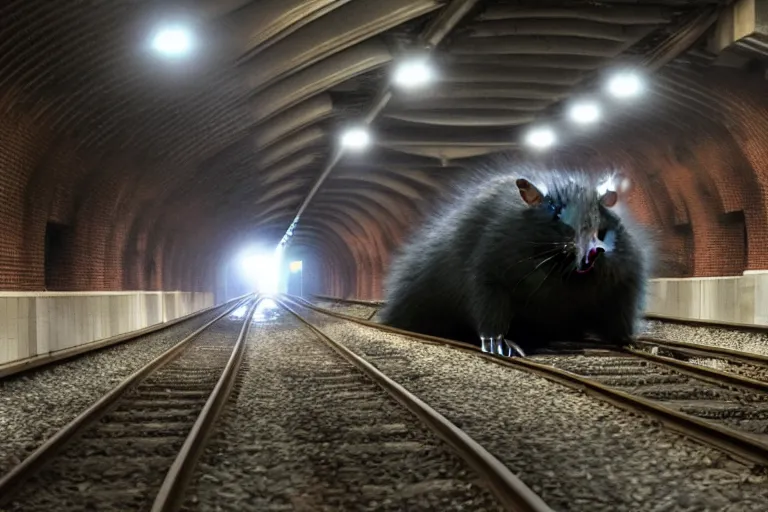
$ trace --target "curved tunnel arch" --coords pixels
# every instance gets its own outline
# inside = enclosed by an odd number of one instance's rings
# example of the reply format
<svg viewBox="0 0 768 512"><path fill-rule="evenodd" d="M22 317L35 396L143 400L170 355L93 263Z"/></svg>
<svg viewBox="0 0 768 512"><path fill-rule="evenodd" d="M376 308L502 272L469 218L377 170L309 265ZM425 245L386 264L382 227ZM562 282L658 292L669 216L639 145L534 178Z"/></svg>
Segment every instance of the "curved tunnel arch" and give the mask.
<svg viewBox="0 0 768 512"><path fill-rule="evenodd" d="M73 0L52 3L14 1L3 9L0 38L8 52L0 64L0 102L5 114L0 123L0 175L4 178L0 214L6 250L0 256L0 285L11 290L40 290L48 280L54 289L73 290L215 288L215 271L235 243L249 237L263 237L267 246L278 241L334 152L336 130L368 113L401 50L392 40L414 47L422 30L442 12L447 2L398 0L396 13L370 0L338 2L321 13L316 2L302 5L297 19L284 16L297 2L276 3L269 16L259 16L258 2L247 0L199 6L200 28L215 43L180 75L170 76L162 62L136 57L131 34L151 12L140 2L121 11L105 3L89 9ZM681 22L704 8L694 3L675 3L682 16L658 16L646 26L651 37L638 39L618 21L605 21L582 34L584 49L601 40L600 26L622 41L601 46L599 58L562 59L538 43L535 17L510 22L493 1L478 6L434 48L447 80L428 94L410 96L397 91L374 124L382 143L367 156L342 161L303 213L294 238L309 255L334 261L317 265L343 277L327 279L341 293L377 297L391 254L421 220L454 175L484 160L454 157L500 151L532 119L553 119L570 95L592 86L581 79L601 72L600 62L618 62L631 54L650 64L687 27ZM732 275L768 267L768 144L768 107L763 77L746 69L718 69L702 40L663 58L668 64L653 76L647 103L566 144L556 157L593 167L611 164L628 168L638 186L631 204L642 218L659 226L677 265L674 275ZM531 33L535 59L513 44L505 56L489 50L497 42L482 16L494 12L496 29L510 23ZM64 225L67 239L55 269L45 269L47 226ZM519 147L510 150L523 160L528 155ZM583 7L564 2L559 8L577 10ZM446 112L461 119L452 124ZM349 21L340 29L334 20ZM612 13L628 9L617 4Z"/></svg>

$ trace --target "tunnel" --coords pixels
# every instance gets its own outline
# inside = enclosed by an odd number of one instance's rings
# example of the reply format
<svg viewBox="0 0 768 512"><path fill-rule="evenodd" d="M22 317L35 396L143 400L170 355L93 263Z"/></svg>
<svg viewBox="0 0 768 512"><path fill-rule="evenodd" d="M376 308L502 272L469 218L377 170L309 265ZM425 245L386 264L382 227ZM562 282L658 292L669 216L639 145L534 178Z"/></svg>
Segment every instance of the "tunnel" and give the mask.
<svg viewBox="0 0 768 512"><path fill-rule="evenodd" d="M387 3L357 1L345 6L324 2L138 2L130 6L90 6L77 2L10 2L3 10L1 30L5 44L2 95L3 252L0 267L0 287L15 292L183 291L213 294L219 300L238 292L240 276L228 267L238 251L253 243L272 248L295 222L287 254L305 261L309 292L379 300L392 254L414 230L453 180L487 165L509 168L534 160L549 168L621 169L633 180L632 210L642 221L656 227L663 254L655 278L735 277L767 267L765 176L761 131L764 79L759 2L751 2L752 19L733 18L751 7L727 2L657 2L642 6L605 4L604 9L549 1L546 6L468 2L450 9L440 1ZM567 107L581 96L600 95L607 72L631 65L644 73L644 91L640 99L612 103L596 128L585 129L567 124ZM438 78L429 88L398 88L390 83L398 62L427 55ZM162 56L150 44L164 24L189 26L189 54ZM525 131L538 122L558 123L558 144L544 153L529 150L523 140ZM354 123L367 125L375 135L365 153L339 155L341 132Z"/></svg>
<svg viewBox="0 0 768 512"><path fill-rule="evenodd" d="M681 329L740 329L762 337L768 326L768 0L157 0L153 1L5 0L0 7L0 394L4 379L74 357L73 365L88 353L213 315L251 315L268 323L275 311L264 307L266 295L298 312L325 308L375 323L387 299L393 263L457 195L489 173L523 174L533 168L555 173L620 174L627 189L619 201L652 238L654 250L643 313L647 321L672 322ZM767 339L725 347L768 356ZM341 320L324 319L314 327L330 336ZM324 510L319 503L293 501L290 510ZM239 335L251 337L259 324L255 321ZM373 486L370 499L384 507ZM0 463L0 476L11 467Z"/></svg>

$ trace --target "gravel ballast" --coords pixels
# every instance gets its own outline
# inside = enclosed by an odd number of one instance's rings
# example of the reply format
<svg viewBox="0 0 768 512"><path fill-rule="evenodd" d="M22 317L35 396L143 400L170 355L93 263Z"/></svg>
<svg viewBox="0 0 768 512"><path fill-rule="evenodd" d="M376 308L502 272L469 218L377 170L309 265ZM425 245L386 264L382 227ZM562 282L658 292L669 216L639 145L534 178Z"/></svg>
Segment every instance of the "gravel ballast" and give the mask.
<svg viewBox="0 0 768 512"><path fill-rule="evenodd" d="M384 392L326 346L292 316L283 312L277 320L252 324L237 400L230 403L199 464L188 494L185 510L247 511L417 510L501 510L490 493L475 483L477 477L446 446Z"/></svg>
<svg viewBox="0 0 768 512"><path fill-rule="evenodd" d="M223 311L220 307L166 329L117 345L5 379L0 382L0 476L22 460L53 434L124 379Z"/></svg>
<svg viewBox="0 0 768 512"><path fill-rule="evenodd" d="M656 422L621 410L539 377L493 364L473 355L342 321L302 308L302 312L326 333L373 362L381 369L458 425L495 455L556 510L603 511L768 511L768 482L765 476L713 449L707 448L661 428Z"/></svg>
<svg viewBox="0 0 768 512"><path fill-rule="evenodd" d="M723 348L768 356L768 334L741 331L716 327L692 326L654 320L646 322L644 335L677 341Z"/></svg>
<svg viewBox="0 0 768 512"><path fill-rule="evenodd" d="M244 320L230 315L219 320L188 343L178 356L123 393L111 409L70 441L36 473L20 485L6 511L23 512L75 512L90 510L122 512L150 510L163 481L229 359Z"/></svg>

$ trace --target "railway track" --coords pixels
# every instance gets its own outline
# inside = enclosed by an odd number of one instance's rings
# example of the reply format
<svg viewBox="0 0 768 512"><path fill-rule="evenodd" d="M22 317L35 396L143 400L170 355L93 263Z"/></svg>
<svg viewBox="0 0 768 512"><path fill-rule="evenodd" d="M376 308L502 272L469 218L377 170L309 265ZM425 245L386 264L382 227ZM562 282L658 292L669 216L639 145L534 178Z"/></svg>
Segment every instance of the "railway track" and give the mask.
<svg viewBox="0 0 768 512"><path fill-rule="evenodd" d="M251 332L248 365L237 404L230 409L201 460L183 511L207 510L202 504L216 503L220 510L413 510L486 510L551 511L547 505L479 444L370 363L323 334L292 313L275 304L277 313Z"/></svg>
<svg viewBox="0 0 768 512"><path fill-rule="evenodd" d="M341 385L356 394L360 394L359 385L347 386L344 381L363 375L367 377L403 407L415 416L439 438L449 445L479 476L484 483L493 493L505 510L528 511L547 511L551 510L545 503L494 456L472 438L434 409L384 373L369 361L354 352L337 340L333 339L302 317L293 305L280 301L280 305L289 311L310 330L316 334L323 342L349 364L354 371L339 372L335 371L326 377L334 378L332 385ZM418 471L418 467L405 467L404 471ZM392 439L388 442L395 446L400 439ZM403 442L407 436L403 435Z"/></svg>
<svg viewBox="0 0 768 512"><path fill-rule="evenodd" d="M56 434L0 481L0 505L3 511L60 510L64 512L79 510L196 510L195 502L189 502L189 483L195 481L196 466L234 384L250 322L258 299L236 304L126 380ZM359 422L342 441L341 453L334 456L358 459L358 470L331 479L359 481L361 471L373 472L372 481L381 483L360 488L360 495L337 502L348 505L374 497L390 504L396 499L422 510L426 499L441 508L454 502L473 503L485 510L499 509L532 512L550 512L550 508L490 453L445 418L359 356L307 324L339 358L332 365L323 361L318 349L303 352L305 363L321 395L336 400L335 407L319 407L316 401L308 412L313 423L325 412L348 419L358 417ZM464 462L441 476L432 474L454 456L434 442L442 439ZM316 446L328 446L338 434L336 428L311 443ZM375 476L384 469L395 474L395 482L412 482L408 485L380 485L392 477ZM404 409L386 412L392 405L380 395L393 397ZM390 423L403 414L422 426L407 428L408 421ZM288 351L291 367L302 362L292 351ZM378 412L385 413L374 426L369 423ZM323 450L320 463L328 463L328 454ZM426 426L429 434L419 433ZM277 443L283 451L286 443ZM464 464L474 471L466 472Z"/></svg>
<svg viewBox="0 0 768 512"><path fill-rule="evenodd" d="M244 341L258 298L247 297L228 307L225 311L126 379L64 427L0 480L0 504L4 511L19 510L143 510L164 511L177 509L188 478L205 440L231 392L244 349Z"/></svg>
<svg viewBox="0 0 768 512"><path fill-rule="evenodd" d="M296 430L312 446L324 446L312 464L327 465L334 476L322 487L327 490L344 483L347 494L359 483L361 471L380 471L379 466L396 466L396 462L373 462L379 457L411 461L395 473L423 475L423 482L393 485L366 485L356 490L360 496L343 498L341 488L329 500L339 506L354 508L362 496L393 505L393 496L419 508L415 497L425 493L444 503L463 498L465 503L481 503L485 498L468 498L465 477L434 479L434 459L422 470L415 459L400 452L423 452L430 441L413 441L419 436L400 422L385 422L400 413L390 411L377 421L374 411L387 409L377 393L385 392L451 448L490 490L501 509L540 511L552 510L498 459L466 433L464 424L459 428L382 371L380 362L398 360L397 351L361 353L346 346L303 317L302 310L311 310L326 317L346 320L387 332L405 334L431 344L447 345L502 366L515 368L582 391L623 408L653 417L674 430L752 464L768 466L768 387L765 376L768 360L760 356L648 338L638 340L638 348L624 353L598 350L564 356L547 355L513 360L481 352L477 347L388 328L365 320L319 308L301 299L285 297L281 303L345 363L326 362L320 349L303 349L300 357L292 353L285 365L305 368L301 378L309 380L318 397L307 399L306 421L323 423L359 417L360 424L350 426L344 436L335 428L310 437L310 426ZM248 330L258 299L247 299L236 304L125 381L52 438L0 481L0 506L4 510L176 510L199 511L198 502L190 502L190 489L206 491L197 464L234 384ZM368 461L350 474L332 462L350 450ZM289 441L278 441L275 456L283 456ZM265 404L272 392L266 389L258 404ZM701 361L721 361L721 365L701 365ZM269 445L260 450L270 454ZM343 453L327 453L336 448Z"/></svg>
<svg viewBox="0 0 768 512"><path fill-rule="evenodd" d="M296 303L326 315L346 320L387 332L407 335L426 342L443 344L456 349L473 352L498 364L533 373L553 381L588 393L610 403L654 418L673 430L723 451L740 460L768 467L768 383L764 358L750 354L676 342L646 338L638 340L639 348L620 352L608 350L591 350L581 354L549 355L510 359L484 353L477 347L453 341L403 331L335 312L321 309L302 299L295 299ZM714 359L733 367L729 372L690 362Z"/></svg>

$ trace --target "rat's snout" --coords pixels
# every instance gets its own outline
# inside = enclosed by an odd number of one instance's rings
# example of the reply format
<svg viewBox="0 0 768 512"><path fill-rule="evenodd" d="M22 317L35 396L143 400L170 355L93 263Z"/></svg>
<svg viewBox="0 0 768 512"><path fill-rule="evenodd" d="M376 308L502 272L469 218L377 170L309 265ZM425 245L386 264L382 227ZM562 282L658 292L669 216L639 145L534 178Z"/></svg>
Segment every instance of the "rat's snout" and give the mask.
<svg viewBox="0 0 768 512"><path fill-rule="evenodd" d="M582 231L579 235L576 241L576 256L577 266L576 271L580 273L585 273L591 270L594 266L595 262L599 257L600 253L605 252L605 246L602 240L599 239L597 230L591 230L589 231Z"/></svg>

